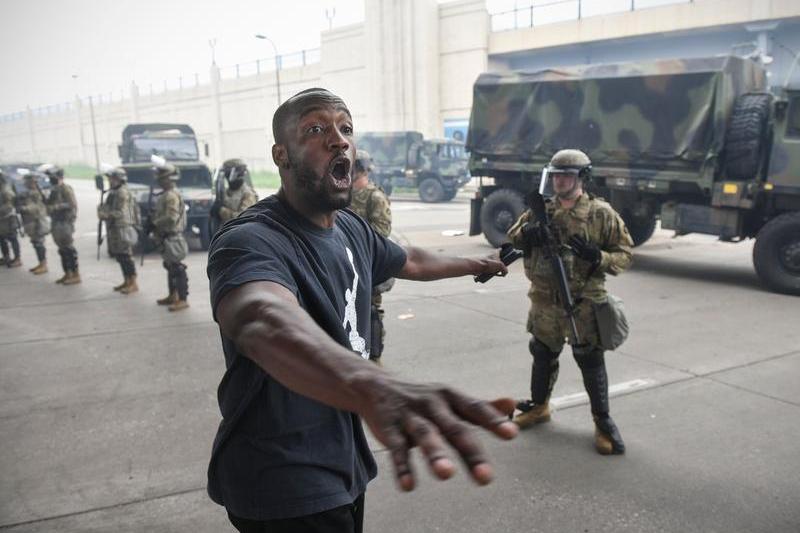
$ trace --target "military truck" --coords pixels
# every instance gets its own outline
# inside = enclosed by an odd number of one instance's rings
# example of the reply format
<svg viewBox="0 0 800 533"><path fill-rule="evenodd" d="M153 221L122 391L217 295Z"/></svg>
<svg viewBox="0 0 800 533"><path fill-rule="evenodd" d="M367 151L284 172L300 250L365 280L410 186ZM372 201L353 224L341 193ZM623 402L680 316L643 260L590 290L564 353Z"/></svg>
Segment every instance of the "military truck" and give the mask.
<svg viewBox="0 0 800 533"><path fill-rule="evenodd" d="M593 161L593 191L608 200L623 216L637 246L651 238L659 218L662 227L682 235L694 232L719 236L719 240L736 242L755 237L753 260L757 275L771 290L800 295L800 89L782 88L777 95L766 91L766 74L762 66L749 58L719 57L572 67L540 72L484 73L476 81L467 144L472 175L481 177L479 189L471 205L470 235L483 234L494 247L503 243L508 228L525 209L524 194L538 184L541 170L555 151L566 147L583 149Z"/></svg>
<svg viewBox="0 0 800 533"><path fill-rule="evenodd" d="M373 161L372 179L389 195L395 187L417 188L421 201L432 203L452 200L460 187L467 183L470 179L467 167L467 157L463 143L449 139L425 139L421 133L412 131L400 132L366 132L356 138L356 146L369 152Z"/></svg>
<svg viewBox="0 0 800 533"><path fill-rule="evenodd" d="M156 201L156 195L161 191L153 179L151 155L158 155L178 167L180 174L177 186L185 202L187 219L186 234L188 241L197 245L203 250L207 250L212 236L209 229L209 215L213 197L211 172L206 164L201 161L195 134L192 128L185 124L148 123L144 124L131 124L125 127L122 133L122 143L118 149L123 168L127 171L129 187L134 194L141 209L142 221L145 226ZM150 186L155 186L151 197ZM144 241L141 245L148 246Z"/></svg>

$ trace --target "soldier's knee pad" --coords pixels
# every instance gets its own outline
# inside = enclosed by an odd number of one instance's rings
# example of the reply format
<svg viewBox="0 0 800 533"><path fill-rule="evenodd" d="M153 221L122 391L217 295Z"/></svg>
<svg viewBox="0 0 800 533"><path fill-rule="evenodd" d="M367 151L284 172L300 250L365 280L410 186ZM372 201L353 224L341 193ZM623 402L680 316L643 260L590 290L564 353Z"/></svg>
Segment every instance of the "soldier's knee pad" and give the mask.
<svg viewBox="0 0 800 533"><path fill-rule="evenodd" d="M601 348L589 345L578 345L573 347L573 356L580 368L584 370L594 369L604 365L604 352Z"/></svg>
<svg viewBox="0 0 800 533"><path fill-rule="evenodd" d="M529 351L534 358L535 359L549 360L558 359L559 353L552 350L544 343L532 336L529 342Z"/></svg>

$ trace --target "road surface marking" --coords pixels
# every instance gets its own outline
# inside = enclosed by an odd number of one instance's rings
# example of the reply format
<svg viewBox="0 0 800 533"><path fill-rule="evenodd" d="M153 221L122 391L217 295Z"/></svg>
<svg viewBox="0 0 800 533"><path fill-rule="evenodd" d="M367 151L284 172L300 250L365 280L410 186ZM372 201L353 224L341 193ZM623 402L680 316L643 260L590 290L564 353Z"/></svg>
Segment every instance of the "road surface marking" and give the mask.
<svg viewBox="0 0 800 533"><path fill-rule="evenodd" d="M609 397L619 396L637 390L645 389L654 386L657 382L651 379L636 379L616 384L609 386ZM559 397L552 399L550 403L556 408L565 408L590 402L585 392L580 392Z"/></svg>

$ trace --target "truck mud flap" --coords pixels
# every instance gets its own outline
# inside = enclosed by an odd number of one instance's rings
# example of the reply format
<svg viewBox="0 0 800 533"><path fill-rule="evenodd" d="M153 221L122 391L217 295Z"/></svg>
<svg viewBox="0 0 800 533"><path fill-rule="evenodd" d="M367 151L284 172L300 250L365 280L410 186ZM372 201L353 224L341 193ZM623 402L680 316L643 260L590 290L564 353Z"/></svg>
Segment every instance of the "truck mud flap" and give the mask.
<svg viewBox="0 0 800 533"><path fill-rule="evenodd" d="M480 217L483 202L483 198L472 198L470 202L470 219L469 234L470 236L479 235L482 233Z"/></svg>

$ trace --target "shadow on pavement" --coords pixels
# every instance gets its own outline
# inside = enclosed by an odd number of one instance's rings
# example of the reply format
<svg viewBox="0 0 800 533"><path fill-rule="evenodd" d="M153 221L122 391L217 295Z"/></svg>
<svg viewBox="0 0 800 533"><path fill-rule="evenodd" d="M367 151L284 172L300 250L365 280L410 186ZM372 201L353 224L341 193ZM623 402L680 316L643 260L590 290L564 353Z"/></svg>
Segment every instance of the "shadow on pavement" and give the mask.
<svg viewBox="0 0 800 533"><path fill-rule="evenodd" d="M636 250L631 271L654 273L666 277L687 279L736 286L761 291L766 290L759 280L752 267L741 266L737 265L732 266L724 264L673 259L655 256L651 256Z"/></svg>

